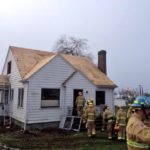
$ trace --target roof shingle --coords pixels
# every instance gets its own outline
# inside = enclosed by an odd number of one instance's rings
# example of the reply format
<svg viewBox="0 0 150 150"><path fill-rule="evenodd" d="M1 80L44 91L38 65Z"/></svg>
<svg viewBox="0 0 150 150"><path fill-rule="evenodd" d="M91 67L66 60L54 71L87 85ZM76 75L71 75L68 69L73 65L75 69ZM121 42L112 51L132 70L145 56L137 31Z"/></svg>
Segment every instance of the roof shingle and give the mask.
<svg viewBox="0 0 150 150"><path fill-rule="evenodd" d="M32 75L40 69L45 65L52 59L57 55L57 53L51 52L42 51L30 49L16 47L10 46L11 51L14 56L15 60L21 76L23 80L25 80L32 76ZM98 69L96 65L91 62L88 58L79 56L75 56L71 55L61 54L62 57L68 62L77 70L79 71L90 80L93 84L97 86L107 87L111 87L113 88L117 86L103 73Z"/></svg>

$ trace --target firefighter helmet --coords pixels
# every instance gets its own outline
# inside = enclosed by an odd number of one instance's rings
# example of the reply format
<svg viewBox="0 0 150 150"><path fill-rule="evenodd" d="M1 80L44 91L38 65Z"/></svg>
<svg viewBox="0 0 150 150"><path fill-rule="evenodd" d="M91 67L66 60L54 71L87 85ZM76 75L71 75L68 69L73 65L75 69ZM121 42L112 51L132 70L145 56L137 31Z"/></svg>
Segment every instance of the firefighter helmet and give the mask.
<svg viewBox="0 0 150 150"><path fill-rule="evenodd" d="M89 107L93 107L93 103L90 102L88 105Z"/></svg>
<svg viewBox="0 0 150 150"><path fill-rule="evenodd" d="M144 96L138 96L131 105L131 107L136 108L150 108L150 97L146 96L142 95Z"/></svg>
<svg viewBox="0 0 150 150"><path fill-rule="evenodd" d="M87 103L91 103L94 104L94 100L91 98L89 99L88 99Z"/></svg>

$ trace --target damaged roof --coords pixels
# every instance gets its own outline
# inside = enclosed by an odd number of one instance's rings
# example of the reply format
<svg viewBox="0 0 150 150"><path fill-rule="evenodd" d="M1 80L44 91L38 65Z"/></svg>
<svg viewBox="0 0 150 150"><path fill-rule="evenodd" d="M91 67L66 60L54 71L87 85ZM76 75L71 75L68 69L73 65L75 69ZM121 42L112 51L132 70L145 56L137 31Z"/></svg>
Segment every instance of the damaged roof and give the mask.
<svg viewBox="0 0 150 150"><path fill-rule="evenodd" d="M59 54L52 52L42 51L24 48L10 46L10 50L11 50L16 62L18 68L21 76L23 80L27 80L29 78L40 69L44 66L51 60L56 56ZM85 57L81 56L75 56L67 54L60 54L61 56L77 70L79 71L95 85L97 86L106 87L110 87L115 88L116 86L107 76L98 69L96 65L92 63L92 61Z"/></svg>

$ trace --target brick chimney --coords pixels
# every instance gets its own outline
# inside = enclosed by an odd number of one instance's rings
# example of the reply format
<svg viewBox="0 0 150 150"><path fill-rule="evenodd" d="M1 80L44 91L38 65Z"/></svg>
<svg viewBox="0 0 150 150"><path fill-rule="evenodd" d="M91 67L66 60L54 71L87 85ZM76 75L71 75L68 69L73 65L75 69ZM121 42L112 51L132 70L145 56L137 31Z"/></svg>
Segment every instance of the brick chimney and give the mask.
<svg viewBox="0 0 150 150"><path fill-rule="evenodd" d="M99 69L105 74L107 74L106 61L106 51L104 50L100 50L98 53L98 69Z"/></svg>

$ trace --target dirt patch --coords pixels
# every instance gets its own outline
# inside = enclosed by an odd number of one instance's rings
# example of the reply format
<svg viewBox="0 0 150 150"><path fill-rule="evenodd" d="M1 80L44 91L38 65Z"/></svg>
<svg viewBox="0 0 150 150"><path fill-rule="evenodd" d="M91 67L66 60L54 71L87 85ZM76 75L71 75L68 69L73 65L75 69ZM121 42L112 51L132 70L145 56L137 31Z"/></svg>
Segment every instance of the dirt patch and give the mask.
<svg viewBox="0 0 150 150"><path fill-rule="evenodd" d="M19 150L56 150L54 149L61 150L70 149L74 150L81 149L87 149L92 148L90 149L95 149L100 146L105 147L105 146L114 145L115 149L111 149L114 150L120 150L121 145L118 142L110 141L107 140L107 133L102 132L98 133L97 132L96 138L92 139L89 139L86 132L78 132L62 130L57 128L49 128L41 130L38 130L24 131L17 128L8 128L0 127L0 139L1 143L6 144L8 147L19 148ZM122 148L121 148L123 150L127 150Z"/></svg>
<svg viewBox="0 0 150 150"><path fill-rule="evenodd" d="M48 128L41 130L36 130L24 131L18 128L14 127L10 127L8 128L1 126L0 129L0 139L3 143L12 147L13 146L22 149L33 149L38 148L36 149L44 148L61 147L66 147L68 144L69 138L74 134L76 134L72 131L69 131L63 130L56 128Z"/></svg>

